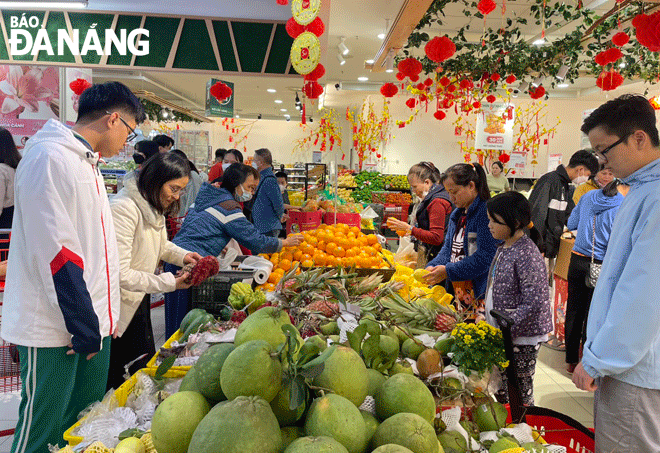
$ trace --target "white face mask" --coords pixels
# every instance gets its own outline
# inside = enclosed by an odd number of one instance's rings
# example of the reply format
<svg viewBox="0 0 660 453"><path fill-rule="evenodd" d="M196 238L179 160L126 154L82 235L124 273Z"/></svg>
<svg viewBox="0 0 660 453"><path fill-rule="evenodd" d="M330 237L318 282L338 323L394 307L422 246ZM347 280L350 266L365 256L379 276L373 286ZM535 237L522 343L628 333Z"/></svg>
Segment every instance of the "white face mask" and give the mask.
<svg viewBox="0 0 660 453"><path fill-rule="evenodd" d="M254 169L258 170L259 168L258 164L254 161L253 160L252 164L251 164Z"/></svg>
<svg viewBox="0 0 660 453"><path fill-rule="evenodd" d="M241 195L238 195L234 198L239 202L245 202L249 201L252 197L252 193L251 192L247 190L241 185L242 186L240 186L243 192Z"/></svg>
<svg viewBox="0 0 660 453"><path fill-rule="evenodd" d="M286 185L279 185L281 193L283 193L286 189Z"/></svg>
<svg viewBox="0 0 660 453"><path fill-rule="evenodd" d="M577 185L583 184L584 183L588 181L589 177L587 176L577 176L572 182Z"/></svg>
<svg viewBox="0 0 660 453"><path fill-rule="evenodd" d="M227 170L232 164L230 163L223 163L222 166L223 172Z"/></svg>

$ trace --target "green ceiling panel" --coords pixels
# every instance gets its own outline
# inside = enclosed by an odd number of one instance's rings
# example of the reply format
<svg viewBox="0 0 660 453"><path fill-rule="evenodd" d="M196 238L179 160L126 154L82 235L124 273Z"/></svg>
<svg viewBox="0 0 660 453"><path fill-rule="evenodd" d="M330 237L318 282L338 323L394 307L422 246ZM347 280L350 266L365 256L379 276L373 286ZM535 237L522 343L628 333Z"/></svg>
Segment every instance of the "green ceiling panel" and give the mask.
<svg viewBox="0 0 660 453"><path fill-rule="evenodd" d="M286 31L285 24L278 24L274 37L271 50L265 70L265 73L274 74L284 74L290 57L290 50L293 40Z"/></svg>
<svg viewBox="0 0 660 453"><path fill-rule="evenodd" d="M11 24L12 24L11 18L16 16L19 27L14 27L26 30L32 36L33 42L36 37L37 33L43 21L46 12L40 11L31 11L27 12L7 10L3 10L2 13L8 35L10 37ZM13 60L28 61L32 61L33 57L30 52L24 55L13 55ZM32 19L33 26L37 21L39 25L35 28L31 27L30 22L28 22L28 27L21 27L21 22L20 21L23 16L27 22L33 17L35 17L39 20ZM19 43L18 48L21 49L25 46ZM9 48L8 42L6 48Z"/></svg>
<svg viewBox="0 0 660 453"><path fill-rule="evenodd" d="M67 28L63 12L50 12L46 26L50 41L53 48L54 55L48 55L48 51L40 50L38 57L38 61L50 61L59 62L74 63L75 59L68 45L63 43L62 48L58 49L58 29L66 30ZM57 55L61 49L62 55ZM79 46L82 47L82 41Z"/></svg>
<svg viewBox="0 0 660 453"><path fill-rule="evenodd" d="M290 75L299 75L292 65L288 73Z"/></svg>
<svg viewBox="0 0 660 453"><path fill-rule="evenodd" d="M241 65L242 72L261 73L269 42L273 27L273 23L234 22L232 22L232 28Z"/></svg>
<svg viewBox="0 0 660 453"><path fill-rule="evenodd" d="M238 72L238 67L235 57L230 35L227 21L214 21L213 26L220 55L223 71L232 72Z"/></svg>
<svg viewBox="0 0 660 453"><path fill-rule="evenodd" d="M111 28L114 15L110 14L71 13L69 13L72 29L80 29L80 46L81 52L90 28L93 26L97 33L101 45L104 49L105 43L105 30ZM88 51L86 55L81 56L83 63L90 64L98 64L103 56L94 51ZM113 51L115 51L113 46Z"/></svg>
<svg viewBox="0 0 660 453"><path fill-rule="evenodd" d="M157 17L146 17L144 28L149 30L150 50L148 55L136 57L135 66L141 66L161 68L166 66L167 60L181 19L177 18Z"/></svg>
<svg viewBox="0 0 660 453"><path fill-rule="evenodd" d="M125 29L127 37L133 30L140 28L140 25L142 18L141 16L125 15L118 16L115 32L119 37L121 30ZM108 56L107 63L109 65L116 65L129 66L133 56L128 51L126 55L121 55L117 52L114 52ZM152 40L150 32L150 51L154 41Z"/></svg>
<svg viewBox="0 0 660 453"><path fill-rule="evenodd" d="M183 27L177 52L173 64L174 68L196 69L209 70L219 70L206 25L204 20L200 20L186 19Z"/></svg>

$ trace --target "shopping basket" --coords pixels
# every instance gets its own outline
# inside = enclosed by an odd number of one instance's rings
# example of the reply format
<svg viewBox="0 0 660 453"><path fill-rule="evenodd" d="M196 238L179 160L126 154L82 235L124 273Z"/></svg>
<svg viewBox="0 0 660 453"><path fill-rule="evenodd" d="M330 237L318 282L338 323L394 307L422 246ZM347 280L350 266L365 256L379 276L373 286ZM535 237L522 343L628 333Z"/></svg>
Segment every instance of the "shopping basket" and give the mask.
<svg viewBox="0 0 660 453"><path fill-rule="evenodd" d="M186 216L180 217L166 217L166 228L168 239L171 241L176 235L180 229L183 222Z"/></svg>
<svg viewBox="0 0 660 453"><path fill-rule="evenodd" d="M510 416L507 422L520 423L527 423L543 437L547 443L565 447L568 453L593 453L595 448L594 432L569 416L553 410L536 406L526 406L522 404L522 396L517 377L513 355L513 345L511 333L511 328L514 324L513 320L503 312L496 310L491 310L490 314L495 318L502 331L506 355L510 366L505 370L508 381L508 388Z"/></svg>

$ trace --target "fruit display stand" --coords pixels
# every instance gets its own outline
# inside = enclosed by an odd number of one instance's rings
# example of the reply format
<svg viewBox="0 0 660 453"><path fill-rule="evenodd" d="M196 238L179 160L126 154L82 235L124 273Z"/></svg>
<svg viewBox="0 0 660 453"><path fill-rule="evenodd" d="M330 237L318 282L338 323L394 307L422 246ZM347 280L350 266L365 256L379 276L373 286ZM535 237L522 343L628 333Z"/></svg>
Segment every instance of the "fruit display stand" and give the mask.
<svg viewBox="0 0 660 453"><path fill-rule="evenodd" d="M254 277L254 272L250 270L227 270L222 271L198 285L191 288L190 304L190 308L201 308L214 315L218 316L224 307L226 307L232 285L237 282L244 282L252 285Z"/></svg>

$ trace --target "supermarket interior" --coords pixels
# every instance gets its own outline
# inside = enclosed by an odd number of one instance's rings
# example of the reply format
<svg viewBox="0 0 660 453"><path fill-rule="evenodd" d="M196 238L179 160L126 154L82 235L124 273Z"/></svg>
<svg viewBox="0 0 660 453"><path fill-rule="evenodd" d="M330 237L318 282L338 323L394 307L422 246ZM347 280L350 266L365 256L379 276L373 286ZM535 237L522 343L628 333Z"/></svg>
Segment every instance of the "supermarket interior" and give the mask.
<svg viewBox="0 0 660 453"><path fill-rule="evenodd" d="M656 215L658 139L655 118L660 106L660 3L656 0L246 0L242 1L0 0L0 441L0 452L311 453L569 452L660 451L660 415L617 426L618 407L594 424L594 408L629 400L618 386L619 401L608 400L605 384L644 389L640 411L660 403L655 357L660 357L655 306L646 303L656 260L652 223ZM628 337L631 322L640 328Z"/></svg>

